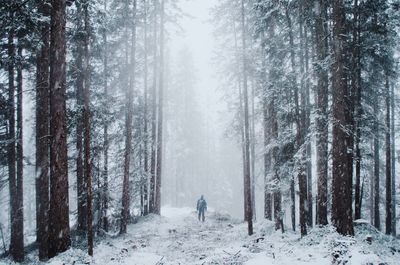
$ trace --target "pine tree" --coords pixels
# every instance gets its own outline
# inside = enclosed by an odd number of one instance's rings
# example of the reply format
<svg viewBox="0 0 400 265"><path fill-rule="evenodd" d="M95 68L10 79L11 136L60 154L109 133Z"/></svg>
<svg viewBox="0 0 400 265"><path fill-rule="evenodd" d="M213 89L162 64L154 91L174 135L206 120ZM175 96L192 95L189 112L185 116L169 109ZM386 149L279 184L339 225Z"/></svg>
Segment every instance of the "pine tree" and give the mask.
<svg viewBox="0 0 400 265"><path fill-rule="evenodd" d="M50 196L49 225L49 241L51 242L49 250L49 256L53 257L58 253L65 251L70 247L71 242L70 238L68 188L68 167L67 144L66 111L66 45L65 35L66 13L66 0L52 0L51 19L50 50L50 131L51 138L50 151Z"/></svg>
<svg viewBox="0 0 400 265"><path fill-rule="evenodd" d="M327 225L328 205L328 73L325 64L328 54L327 31L327 7L324 0L316 0L315 3L316 8L315 25L316 47L317 59L316 68L316 72L318 80L317 87L317 116L316 120L317 140L317 166L318 184L317 207L317 224L322 225Z"/></svg>
<svg viewBox="0 0 400 265"><path fill-rule="evenodd" d="M143 95L144 99L143 122L144 123L143 127L143 132L144 138L143 143L144 155L143 153L144 159L144 165L143 163L144 168L145 180L143 184L143 189L144 205L143 214L147 216L149 209L149 195L148 191L149 173L149 163L148 159L149 153L148 142L149 138L148 125L148 81L148 20L147 22L148 16L148 4L147 0L143 0L144 10L144 19L143 23L144 29L144 37L143 35L144 41L144 72L143 77L144 91Z"/></svg>
<svg viewBox="0 0 400 265"><path fill-rule="evenodd" d="M75 41L77 42L76 53L76 66L77 70L76 85L76 103L77 107L76 114L76 149L77 153L76 162L77 186L77 196L78 200L77 204L78 212L78 224L77 229L83 233L87 232L87 217L88 213L87 206L87 182L84 161L84 117L84 105L85 79L85 68L84 64L85 56L85 37L86 33L84 28L85 26L84 18L85 14L84 7L85 3L81 1L76 1L77 14L76 19L76 37Z"/></svg>
<svg viewBox="0 0 400 265"><path fill-rule="evenodd" d="M36 193L37 199L36 203L37 207L37 240L39 244L39 260L48 260L49 242L49 218L48 214L49 208L49 131L49 57L50 44L49 42L50 36L50 26L48 22L42 22L40 25L40 36L41 41L37 56L36 85ZM46 2L42 1L38 1L38 12L45 18L49 18L50 14L50 9Z"/></svg>
<svg viewBox="0 0 400 265"><path fill-rule="evenodd" d="M164 76L164 40L165 42L164 33L165 1L161 0L160 11L160 39L159 68L158 101L158 111L157 120L158 118L157 131L156 156L156 175L155 198L155 213L160 215L161 209L161 184L162 178L163 146L163 103L164 99L163 96L165 83Z"/></svg>
<svg viewBox="0 0 400 265"><path fill-rule="evenodd" d="M89 52L90 30L89 5L89 1L87 0L83 3L84 25L84 51L83 55L84 59L83 62L84 80L83 103L84 107L83 111L84 137L84 163L85 181L86 207L86 220L88 247L88 254L93 257L93 216L92 203L93 199L92 190L92 170L91 147L91 126L90 93L90 56Z"/></svg>
<svg viewBox="0 0 400 265"><path fill-rule="evenodd" d="M352 177L351 164L349 164L348 153L352 148L350 138L345 131L350 125L345 112L349 112L352 102L348 102L349 97L345 73L346 60L345 49L346 38L345 25L345 6L343 0L335 0L333 3L333 53L334 63L332 69L333 85L333 117L334 121L333 126L332 160L332 172L333 176L332 185L332 222L339 233L347 235L353 235L352 206Z"/></svg>
<svg viewBox="0 0 400 265"><path fill-rule="evenodd" d="M109 229L108 213L109 201L109 183L108 179L109 171L109 128L108 115L104 115L103 122L103 157L104 161L103 164L103 175L102 206L102 227L107 233ZM103 72L104 86L103 90L105 102L106 104L108 101L108 78L109 74L108 57L109 50L108 49L108 35L107 12L108 12L107 5L107 0L104 0L104 13L105 13L103 29Z"/></svg>
<svg viewBox="0 0 400 265"><path fill-rule="evenodd" d="M154 0L153 3L153 51L153 81L151 95L152 112L151 117L151 150L150 173L149 200L149 213L155 213L156 209L156 169L157 163L156 159L157 139L157 104L157 75L158 69L157 60L158 62L157 50L158 30L157 32L158 21L157 17L158 13L158 0Z"/></svg>
<svg viewBox="0 0 400 265"><path fill-rule="evenodd" d="M386 232L388 235L392 234L392 178L392 170L391 166L392 162L391 141L391 137L390 132L391 124L390 126L391 119L390 112L391 114L390 97L390 90L389 77L386 73L386 79L385 83L386 89L385 106L386 104L386 116L385 123L386 121L385 138L385 146L386 166L385 164L386 172L386 220L385 224Z"/></svg>
<svg viewBox="0 0 400 265"><path fill-rule="evenodd" d="M8 62L7 66L8 74L8 138L7 152L8 174L9 185L10 205L11 235L10 242L10 253L14 261L21 262L24 260L24 245L23 224L22 191L22 184L21 165L22 159L16 155L18 155L17 149L19 136L16 132L15 93L21 92L22 79L20 66L17 65L17 59L15 39L17 34L16 25L16 13L17 3L12 1L9 4L7 12L10 25L7 32L7 50ZM15 73L16 67L18 68L17 82L17 92L15 87ZM18 116L22 113L18 107L17 116ZM19 118L17 126L21 127L20 120ZM21 105L20 100L17 105ZM16 163L18 157L18 164Z"/></svg>
<svg viewBox="0 0 400 265"><path fill-rule="evenodd" d="M127 226L130 216L130 190L131 192L129 176L130 178L130 164L132 148L132 138L133 106L133 91L135 84L135 66L136 44L136 9L137 1L135 0L133 1L132 26L131 31L132 29L130 48L128 40L126 42L127 55L126 62L128 77L128 81L126 100L126 113L125 128L126 132L125 139L124 172L123 183L122 206L122 217L121 222L120 233L122 234L127 232ZM128 64L128 50L130 50L130 60ZM126 31L125 37L128 38L127 28ZM126 12L128 11L128 6L126 6Z"/></svg>
<svg viewBox="0 0 400 265"><path fill-rule="evenodd" d="M292 21L291 16L289 12L290 5L288 4L285 8L285 14L288 26L289 34L290 58L291 68L291 72L290 81L292 85L293 95L294 93L295 111L295 116L299 118L299 113L298 90L296 74L296 60L295 55L294 38ZM290 188L291 210L291 214L292 230L295 231L296 229L296 206L295 208L296 203L295 198L296 198L295 189L295 178L294 173L290 180ZM296 126L297 130L300 130L300 126ZM301 132L297 132L298 134Z"/></svg>
<svg viewBox="0 0 400 265"><path fill-rule="evenodd" d="M251 196L251 192L250 157L250 136L249 113L248 93L247 72L246 74L247 68L246 45L245 18L245 13L244 0L241 0L241 18L242 40L242 53L243 75L243 85L244 119L244 131L245 153L245 159L244 163L245 167L244 184L244 198L246 205L246 212L245 216L248 224L248 234L251 235L253 234L253 223L252 218L253 218Z"/></svg>

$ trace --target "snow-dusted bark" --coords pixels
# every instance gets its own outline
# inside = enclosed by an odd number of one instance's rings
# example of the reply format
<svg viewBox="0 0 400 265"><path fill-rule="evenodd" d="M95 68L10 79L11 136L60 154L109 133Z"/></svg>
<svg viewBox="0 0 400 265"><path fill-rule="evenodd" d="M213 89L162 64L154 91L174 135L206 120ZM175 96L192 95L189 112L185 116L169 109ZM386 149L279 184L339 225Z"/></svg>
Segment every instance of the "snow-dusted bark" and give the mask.
<svg viewBox="0 0 400 265"><path fill-rule="evenodd" d="M345 68L346 62L345 41L346 43L345 20L345 6L343 0L335 0L333 3L333 55L334 63L332 68L333 114L333 131L332 154L332 222L339 233L347 235L353 235L352 194L352 164L349 163L348 157L353 147L351 137L347 132L350 128L349 118L346 116L350 110L349 94L346 79Z"/></svg>
<svg viewBox="0 0 400 265"><path fill-rule="evenodd" d="M121 222L120 233L122 234L127 232L127 225L129 220L130 214L130 196L131 198L130 178L132 147L132 133L133 111L133 92L135 84L136 51L136 28L137 24L136 17L136 7L138 1L134 0L133 5L133 24L131 28L131 41L130 46L128 39L126 39L126 49L131 51L129 53L127 52L126 65L127 72L129 73L128 79L128 83L126 89L126 99L125 134L124 167L123 183L122 200L122 205ZM126 30L126 38L130 35L127 32L128 27L124 30ZM128 53L130 56L130 60L128 63ZM126 12L128 12L128 6L126 6Z"/></svg>
<svg viewBox="0 0 400 265"><path fill-rule="evenodd" d="M249 111L248 89L247 74L246 40L245 19L245 13L244 0L241 0L241 20L242 42L242 53L243 75L243 87L244 127L245 156L246 160L244 162L245 167L244 184L244 197L246 208L245 206L246 211L245 216L247 220L248 226L248 234L251 235L253 234L253 214L252 203L251 188L250 155L250 134Z"/></svg>
<svg viewBox="0 0 400 265"><path fill-rule="evenodd" d="M50 131L51 138L50 153L50 200L49 223L49 241L51 242L49 250L49 256L53 257L58 253L62 252L68 249L71 243L70 237L69 216L68 175L67 135L66 104L66 41L65 37L66 15L66 0L52 0L51 19L50 52Z"/></svg>
<svg viewBox="0 0 400 265"><path fill-rule="evenodd" d="M317 111L316 126L317 170L317 208L316 217L317 224L322 225L328 224L327 216L328 198L328 80L328 74L324 62L328 56L327 27L327 8L324 0L315 0L316 9L315 26L316 45L317 65L317 86L316 105Z"/></svg>
<svg viewBox="0 0 400 265"><path fill-rule="evenodd" d="M36 205L37 239L39 247L39 259L44 260L48 259L49 240L48 227L49 218L48 214L49 208L49 126L49 53L50 45L49 41L50 37L50 26L48 22L42 22L40 25L40 31L41 41L37 59L36 80ZM43 1L39 1L38 10L42 17L49 18L50 14L50 7Z"/></svg>
<svg viewBox="0 0 400 265"><path fill-rule="evenodd" d="M91 30L90 28L89 5L89 0L83 1L84 25L84 69L84 88L83 95L84 111L83 115L84 129L84 166L85 178L86 210L87 232L88 250L88 254L93 257L93 211L92 202L93 198L92 185L92 170L91 147L91 121L90 98L90 59L89 48L90 34Z"/></svg>
<svg viewBox="0 0 400 265"><path fill-rule="evenodd" d="M385 88L386 88L385 95L386 116L385 119L386 126L385 131L385 151L386 161L385 165L386 179L386 205L385 203L386 209L386 218L385 222L386 234L391 235L393 230L392 225L392 187L392 170L391 166L392 162L391 139L390 131L391 127L391 114L390 97L391 95L390 90L389 77L386 73Z"/></svg>
<svg viewBox="0 0 400 265"><path fill-rule="evenodd" d="M165 87L164 72L165 72L164 65L164 46L165 36L164 38L165 31L164 27L165 8L165 1L161 0L160 9L160 37L159 70L158 98L157 132L156 155L157 158L156 163L156 175L155 198L155 213L160 215L161 209L161 189L162 173L163 151L163 110L164 100L163 96Z"/></svg>

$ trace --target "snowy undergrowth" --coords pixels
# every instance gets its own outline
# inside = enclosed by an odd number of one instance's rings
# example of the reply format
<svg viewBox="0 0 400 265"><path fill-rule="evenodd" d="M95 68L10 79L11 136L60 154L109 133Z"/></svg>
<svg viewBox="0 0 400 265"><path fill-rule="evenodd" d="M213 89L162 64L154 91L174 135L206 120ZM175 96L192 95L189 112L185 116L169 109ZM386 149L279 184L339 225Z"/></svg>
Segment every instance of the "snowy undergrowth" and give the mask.
<svg viewBox="0 0 400 265"><path fill-rule="evenodd" d="M161 216L152 215L139 219L138 223L130 225L127 234L121 237L103 239L96 246L94 252L94 258L89 257L84 251L73 248L46 263L39 263L36 258L37 253L30 254L27 258L29 264L46 264L50 265L67 264L102 264L111 265L122 264L136 265L214 264L242 264L246 265L273 264L289 265L298 264L322 265L327 264L352 264L359 265L400 264L400 248L399 241L384 235L364 223L356 224L356 237L344 237L337 234L332 227L315 228L310 231L308 236L301 239L298 233L289 231L283 234L279 231L274 231L274 223L267 221L260 221L255 223L255 235L247 236L246 224L231 218L226 214L209 212L205 223L198 222L195 212L188 208L179 208L164 207ZM374 238L371 243L366 242L365 238L370 235ZM8 260L2 260L0 265L9 264Z"/></svg>

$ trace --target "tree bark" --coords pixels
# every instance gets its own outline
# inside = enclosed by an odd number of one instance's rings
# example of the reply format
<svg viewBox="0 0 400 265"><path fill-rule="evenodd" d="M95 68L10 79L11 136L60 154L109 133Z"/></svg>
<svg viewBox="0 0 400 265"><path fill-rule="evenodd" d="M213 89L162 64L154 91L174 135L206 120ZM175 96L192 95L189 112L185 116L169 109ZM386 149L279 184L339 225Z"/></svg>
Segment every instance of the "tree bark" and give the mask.
<svg viewBox="0 0 400 265"><path fill-rule="evenodd" d="M294 44L293 29L292 22L289 11L289 6L286 6L285 13L288 25L289 31L290 56L291 66L292 67L291 72L291 80L294 98L295 106L295 113L296 117L299 117L299 109L298 94L298 90L296 76L295 50ZM294 173L290 179L290 187L291 209L291 214L292 230L295 231L296 229L296 216L295 203L296 205L295 198L295 178ZM298 131L301 127L296 126Z"/></svg>
<svg viewBox="0 0 400 265"><path fill-rule="evenodd" d="M355 158L356 168L355 172L356 174L355 197L355 219L361 219L361 205L362 201L361 190L361 152L360 148L361 132L360 123L362 111L361 100L361 77L360 38L359 13L359 9L358 0L354 0L354 5L353 42L353 67L352 82L353 90L355 101L354 130L355 134Z"/></svg>
<svg viewBox="0 0 400 265"><path fill-rule="evenodd" d="M296 136L298 151L300 155L300 159L298 167L299 196L299 211L300 231L302 236L307 235L307 197L307 156L307 152L305 144L306 130L306 103L305 82L304 78L305 74L304 43L304 25L303 17L299 17L299 21L300 49L299 53L300 65L300 74L301 78L300 85L300 91L297 91L297 101L295 100L297 111L296 123L297 131ZM301 12L303 12L303 6L301 6ZM299 101L299 95L300 97L300 104Z"/></svg>
<svg viewBox="0 0 400 265"><path fill-rule="evenodd" d="M317 164L318 191L317 198L317 224L322 225L327 225L328 223L327 217L328 193L328 80L328 73L324 66L324 62L328 55L328 45L327 40L328 36L327 31L327 23L326 19L327 8L324 0L316 0L317 11L315 23L317 59L317 64L316 69L318 81L317 82L317 113L316 124Z"/></svg>
<svg viewBox="0 0 400 265"><path fill-rule="evenodd" d="M18 243L21 251L23 252L24 240L24 216L23 193L23 129L23 92L22 55L23 49L21 43L18 43L18 53L17 76L17 126L16 143L17 173L16 177L17 193L17 204L16 219L12 222L16 222L17 232ZM19 255L25 255L23 253ZM21 40L17 41L20 42Z"/></svg>
<svg viewBox="0 0 400 265"><path fill-rule="evenodd" d="M243 92L244 114L244 123L245 155L246 159L245 164L244 189L245 200L246 204L246 215L248 226L248 235L253 235L253 221L252 219L253 215L251 192L251 183L250 160L250 135L249 112L248 94L247 71L246 41L245 18L244 0L241 0L241 16L242 38L242 53L243 75Z"/></svg>
<svg viewBox="0 0 400 265"><path fill-rule="evenodd" d="M386 230L386 234L388 235L392 234L392 170L391 165L392 161L391 142L391 137L390 132L391 126L390 107L390 90L389 77L386 73L386 82L385 86L386 90L386 118L385 139L386 159L386 163L385 167L386 169L386 224L385 226Z"/></svg>
<svg viewBox="0 0 400 265"><path fill-rule="evenodd" d="M374 206L373 210L374 222L374 226L379 230L381 229L380 224L380 153L379 148L380 150L379 135L379 130L378 117L379 113L378 106L378 100L376 97L374 100L374 112L376 119L375 117L373 128L374 126L374 137L373 141L374 151L374 175L373 173L374 179Z"/></svg>
<svg viewBox="0 0 400 265"><path fill-rule="evenodd" d="M18 192L20 188L17 176L16 157L17 159L16 148L16 133L15 128L16 124L15 119L15 86L14 81L15 63L16 59L14 37L15 39L14 18L14 11L10 10L10 16L11 26L8 32L7 54L8 56L8 112L8 138L7 155L8 171L9 185L10 207L10 218L11 222L10 241L10 253L14 261L21 262L24 260L23 230L20 230L21 228L20 211L19 207L21 206Z"/></svg>
<svg viewBox="0 0 400 265"><path fill-rule="evenodd" d="M391 151L392 161L391 165L392 183L392 236L396 236L397 233L396 228L396 170L395 166L396 164L396 160L395 145L396 147L395 138L395 128L394 124L395 120L395 104L394 99L395 95L394 90L394 86L395 85L391 84L391 140L391 146L392 144Z"/></svg>
<svg viewBox="0 0 400 265"><path fill-rule="evenodd" d="M346 132L351 125L346 115L350 110L349 94L346 81L345 64L346 66L345 44L346 40L345 23L345 8L343 0L335 0L333 3L333 54L334 62L332 70L333 72L333 116L334 120L333 129L332 156L332 172L333 176L332 187L332 223L340 234L349 235L353 235L352 204L352 164L349 163L348 152L353 148L351 139Z"/></svg>
<svg viewBox="0 0 400 265"><path fill-rule="evenodd" d="M263 118L264 140L264 149L265 147L264 154L264 218L272 221L272 203L271 186L270 182L271 182L270 176L271 168L271 153L268 149L271 141L270 118L270 104L268 101L267 93L268 92L264 91L263 100ZM266 73L265 63L263 61L263 67ZM265 85L265 90L267 89L266 84L266 79L264 83ZM265 47L262 49L265 50Z"/></svg>
<svg viewBox="0 0 400 265"><path fill-rule="evenodd" d="M87 229L87 192L86 174L84 171L84 148L83 144L84 136L84 106L85 72L84 65L85 41L81 36L84 31L84 21L83 23L84 13L82 4L80 1L76 3L77 11L77 28L79 37L77 47L77 54L76 65L78 73L76 80L76 101L77 105L76 122L76 146L77 154L76 163L77 185L77 198L78 200L77 205L78 215L77 230L84 233Z"/></svg>
<svg viewBox="0 0 400 265"><path fill-rule="evenodd" d="M148 38L148 29L147 20L148 8L148 4L147 0L144 0L144 59L144 81L143 79L144 85L144 112L143 116L144 128L144 139L143 143L144 147L144 166L145 182L143 185L144 209L142 214L147 215L149 211L148 207L149 207L148 189L149 181L149 174L148 151L148 138L149 140L148 131Z"/></svg>
<svg viewBox="0 0 400 265"><path fill-rule="evenodd" d="M156 172L156 156L157 134L157 74L158 70L157 63L157 19L158 1L154 0L153 21L153 43L154 47L153 48L153 85L151 94L152 100L152 113L151 118L152 116L151 150L150 173L150 179L149 202L149 213L155 213L155 208Z"/></svg>
<svg viewBox="0 0 400 265"><path fill-rule="evenodd" d="M160 215L161 209L161 189L162 173L163 151L163 109L164 77L164 21L165 11L164 9L165 1L161 0L160 13L160 44L159 67L159 75L158 98L158 112L157 137L157 141L156 148L157 146L156 155L157 159L156 166L156 188L155 192L156 196L155 201L155 213Z"/></svg>
<svg viewBox="0 0 400 265"><path fill-rule="evenodd" d="M305 66L305 81L304 86L305 84L304 90L305 88L304 95L305 96L304 103L304 114L305 116L304 131L306 154L306 163L307 185L307 225L311 227L313 226L313 206L312 183L312 173L311 150L311 139L307 139L310 137L308 133L310 129L310 112L311 107L310 102L310 88L311 84L309 78L309 42L308 29L307 25L304 25L304 34L305 44L304 42L305 60L304 62Z"/></svg>
<svg viewBox="0 0 400 265"><path fill-rule="evenodd" d="M49 239L50 243L49 256L53 257L58 253L65 251L70 247L71 242L70 237L69 216L68 183L68 168L66 112L66 42L65 37L66 15L66 4L65 0L52 0L51 23L50 65L50 114L51 118L50 123L51 144L50 149L50 173L51 171L50 184Z"/></svg>
<svg viewBox="0 0 400 265"><path fill-rule="evenodd" d="M241 144L242 166L243 182L245 179L245 174L246 170L245 163L246 159L245 146L244 121L243 119L244 113L243 101L242 82L242 78L243 72L241 71L240 62L240 52L238 46L236 23L234 21L233 26L234 39L235 49L235 54L237 62L237 74L236 72L237 77L239 97L239 106L238 115L240 131ZM243 211L244 220L247 220L247 207L246 200L243 200L243 207L244 213Z"/></svg>
<svg viewBox="0 0 400 265"><path fill-rule="evenodd" d="M252 84L251 89L251 126L250 130L251 136L251 154L250 158L251 162L251 193L252 213L252 217L255 222L256 218L256 212L255 197L256 177L255 179L256 173L255 174L256 163L255 165L256 159L256 152L255 148L256 144L255 127L255 89L254 84Z"/></svg>
<svg viewBox="0 0 400 265"><path fill-rule="evenodd" d="M272 202L270 178L271 164L271 153L268 149L271 141L271 135L270 116L269 118L270 112L270 105L268 101L267 90L268 89L266 79L266 64L265 60L262 60L262 77L264 90L263 95L263 119L264 141L264 201L264 218L272 221ZM265 38L262 43L263 56L266 60L265 47Z"/></svg>
<svg viewBox="0 0 400 265"><path fill-rule="evenodd" d="M102 202L102 225L103 229L107 232L109 227L108 216L108 203L109 199L108 188L108 155L109 147L108 124L108 110L106 110L106 114L103 121L103 132L104 136L103 143L103 154L104 158L103 173L103 179ZM104 94L105 104L107 104L108 100L108 50L107 29L107 25L104 25L103 33L104 51L104 68L103 72L104 84ZM105 0L104 3L104 11L107 15L107 1Z"/></svg>
<svg viewBox="0 0 400 265"><path fill-rule="evenodd" d="M42 22L40 26L41 41L37 61L36 86L36 185L37 201L36 205L37 217L37 240L39 244L39 260L44 261L48 259L49 243L49 220L48 216L49 206L49 149L50 145L49 138L49 72L50 28L49 22ZM50 17L50 8L45 1L37 1L38 5L38 11L45 17Z"/></svg>
<svg viewBox="0 0 400 265"><path fill-rule="evenodd" d="M121 221L120 234L123 234L127 232L127 225L129 220L130 214L130 183L129 179L130 173L130 164L132 148L132 133L133 111L133 92L135 80L135 71L136 63L135 65L136 53L136 4L138 3L134 0L133 15L132 35L130 57L130 64L127 63L127 69L129 69L129 85L127 88L126 117L126 138L125 145L124 168L123 188L122 201L122 206ZM128 41L127 44L127 51L128 49Z"/></svg>
<svg viewBox="0 0 400 265"><path fill-rule="evenodd" d="M370 213L370 221L371 225L374 225L374 198L374 167L371 167L370 176L370 203L369 207ZM374 141L371 141L370 145L371 150L374 150Z"/></svg>
<svg viewBox="0 0 400 265"><path fill-rule="evenodd" d="M92 166L90 145L91 139L91 134L90 91L90 56L89 52L90 30L89 4L89 0L87 0L83 3L84 15L84 70L84 92L83 90L84 98L84 158L84 166L86 190L85 189L86 197L86 207L87 215L86 219L88 248L88 254L93 257L93 229L92 190Z"/></svg>

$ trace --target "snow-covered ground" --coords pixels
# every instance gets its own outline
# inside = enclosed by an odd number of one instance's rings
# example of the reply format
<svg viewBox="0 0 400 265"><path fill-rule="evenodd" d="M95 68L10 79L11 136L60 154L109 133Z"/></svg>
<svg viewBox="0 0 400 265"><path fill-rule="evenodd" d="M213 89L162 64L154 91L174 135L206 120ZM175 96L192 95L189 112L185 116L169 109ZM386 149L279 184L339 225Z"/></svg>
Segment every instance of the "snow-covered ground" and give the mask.
<svg viewBox="0 0 400 265"><path fill-rule="evenodd" d="M283 234L279 231L275 231L272 222L264 221L255 223L255 233L252 237L247 236L247 225L226 215L208 211L206 223L199 223L193 209L164 207L162 211L162 216L149 216L140 219L138 223L130 225L126 236L104 239L95 246L93 259L86 255L85 251L73 248L44 264L56 265L60 264L88 264L113 265L120 264L136 265L215 264L236 264L253 265L278 264L282 265L309 264L321 265L328 264L350 264L354 265L379 264L400 264L400 242L373 230L366 224L358 224L355 237L342 237L335 233L331 227L313 229L307 237L301 239L299 234L288 231ZM37 253L28 254L28 264L42 264L37 261ZM373 239L372 245L365 241L366 235L372 235ZM2 260L0 265L10 264L9 260Z"/></svg>

